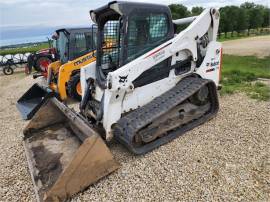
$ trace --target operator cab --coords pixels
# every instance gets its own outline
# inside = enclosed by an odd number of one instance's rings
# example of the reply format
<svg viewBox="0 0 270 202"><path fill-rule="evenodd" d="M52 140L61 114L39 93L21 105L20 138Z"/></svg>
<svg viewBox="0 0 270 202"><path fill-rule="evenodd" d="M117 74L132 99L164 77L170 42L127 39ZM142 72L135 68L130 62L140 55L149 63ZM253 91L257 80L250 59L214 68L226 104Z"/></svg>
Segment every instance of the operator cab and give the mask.
<svg viewBox="0 0 270 202"><path fill-rule="evenodd" d="M102 7L95 10L90 11L91 19L98 25L97 50L97 60L96 64L97 80L101 88L106 88L106 77L108 73L113 71L132 61L156 47L169 40L174 37L174 28L170 11L168 7L163 5L148 4L142 3L113 1Z"/></svg>
<svg viewBox="0 0 270 202"><path fill-rule="evenodd" d="M90 28L67 28L56 30L56 31L52 37L54 41L53 43L57 53L60 59L61 64L64 64L88 53L96 49L96 39L97 29L94 25Z"/></svg>

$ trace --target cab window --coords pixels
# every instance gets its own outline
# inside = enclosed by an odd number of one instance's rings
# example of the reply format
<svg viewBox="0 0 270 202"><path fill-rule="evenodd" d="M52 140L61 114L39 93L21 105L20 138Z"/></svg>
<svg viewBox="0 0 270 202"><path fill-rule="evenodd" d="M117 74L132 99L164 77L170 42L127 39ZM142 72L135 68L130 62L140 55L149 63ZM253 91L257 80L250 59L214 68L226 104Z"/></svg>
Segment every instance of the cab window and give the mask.
<svg viewBox="0 0 270 202"><path fill-rule="evenodd" d="M68 56L69 52L68 45L68 38L66 34L64 33L66 32L60 32L56 44L58 55L59 53L61 63L63 64L67 62L68 62Z"/></svg>
<svg viewBox="0 0 270 202"><path fill-rule="evenodd" d="M126 63L131 61L142 55L157 46L161 44L166 40L167 40L167 36L169 32L169 23L168 18L166 14L154 13L147 13L141 14L135 13L130 17L128 25L128 44L127 59Z"/></svg>
<svg viewBox="0 0 270 202"><path fill-rule="evenodd" d="M87 32L85 33L75 33L75 54L74 52L75 57L79 57L84 55L90 52L94 49L95 49L95 44L93 44L93 40L94 42L96 41L92 39L92 32Z"/></svg>

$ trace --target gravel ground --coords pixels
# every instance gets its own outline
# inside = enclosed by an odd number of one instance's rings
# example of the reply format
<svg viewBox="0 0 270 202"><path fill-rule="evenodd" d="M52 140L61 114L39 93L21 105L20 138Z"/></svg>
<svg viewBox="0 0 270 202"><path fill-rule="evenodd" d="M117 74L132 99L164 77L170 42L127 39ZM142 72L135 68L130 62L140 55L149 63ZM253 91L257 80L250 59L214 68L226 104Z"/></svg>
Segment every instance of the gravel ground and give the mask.
<svg viewBox="0 0 270 202"><path fill-rule="evenodd" d="M223 47L223 51L226 55L227 54L243 56L249 55L248 56L254 55L260 58L270 56L270 35L266 35L268 36L263 36L253 37L236 40L226 41L222 43Z"/></svg>
<svg viewBox="0 0 270 202"><path fill-rule="evenodd" d="M119 170L74 197L72 201L176 201L218 201L235 201L239 200L246 201L270 201L270 138L269 117L270 103L252 100L242 94L237 94L220 98L220 111L217 117L203 125L189 132L177 139L143 156L135 156L126 151L121 145L113 143L110 146L112 153L122 166ZM21 133L26 123L21 120L15 106L17 100L35 81L31 79L31 75L26 78L19 68L13 76L5 76L0 72L0 201L34 201L35 199L24 153ZM248 39L235 40L230 42L224 42L224 52L228 54L249 55L258 55L269 53L269 36L263 39L259 37ZM236 47L241 45L245 46L240 49Z"/></svg>
<svg viewBox="0 0 270 202"><path fill-rule="evenodd" d="M149 201L181 201L186 200L193 201L198 200L207 201L234 201L238 200L247 201L270 201L270 151L269 116L270 104L266 102L260 102L252 100L241 94L226 96L220 99L220 111L217 117L205 124L189 132L177 139L143 156L133 156L120 145L114 143L110 145L113 155L123 165L119 170L74 197L72 201ZM16 101L24 91L32 85L33 81L30 76L24 77L23 73L18 73L12 76L8 77L0 75L0 197L0 201L35 201L30 177L28 173L22 142L22 138L19 134L26 123L22 121L15 107Z"/></svg>

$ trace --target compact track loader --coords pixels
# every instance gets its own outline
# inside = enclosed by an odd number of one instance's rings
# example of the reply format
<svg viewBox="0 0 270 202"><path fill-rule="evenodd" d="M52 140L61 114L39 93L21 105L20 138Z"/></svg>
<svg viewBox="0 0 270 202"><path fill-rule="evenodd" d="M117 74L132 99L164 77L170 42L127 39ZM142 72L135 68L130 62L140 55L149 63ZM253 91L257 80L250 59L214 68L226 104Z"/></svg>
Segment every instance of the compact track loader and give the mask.
<svg viewBox="0 0 270 202"><path fill-rule="evenodd" d="M56 49L56 54L58 60L50 64L47 69L44 69L42 73L34 74L34 79L42 75L45 85L35 83L18 101L16 106L25 120L31 119L35 113L47 98L57 96L61 100L65 100L70 97L76 100L81 100L80 68L95 61L94 52L96 48L96 35L97 29L93 25L92 28L65 28L57 30L53 36L54 42L54 46Z"/></svg>
<svg viewBox="0 0 270 202"><path fill-rule="evenodd" d="M213 8L207 9L199 16L176 20L172 20L169 8L163 5L114 1L100 8L90 11L91 18L98 25L96 62L90 64L81 69L82 100L80 104L80 114L76 113L55 98L47 99L40 109L35 115L24 131L24 141L30 169L38 198L47 201L51 199L64 200L118 168L118 164L113 158L104 142L114 138L135 154L144 154L168 142L212 118L217 114L219 107L217 92L220 76L222 50L221 43L216 41L219 22L219 11ZM177 25L190 24L187 28L179 33L175 32ZM115 40L110 46L103 46L107 40Z"/></svg>

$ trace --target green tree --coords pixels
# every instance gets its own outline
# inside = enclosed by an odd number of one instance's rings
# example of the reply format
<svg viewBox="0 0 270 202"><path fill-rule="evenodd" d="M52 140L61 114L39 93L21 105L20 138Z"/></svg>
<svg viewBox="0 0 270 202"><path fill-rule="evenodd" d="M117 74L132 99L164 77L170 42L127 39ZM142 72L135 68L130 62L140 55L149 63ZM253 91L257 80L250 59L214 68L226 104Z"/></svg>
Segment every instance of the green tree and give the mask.
<svg viewBox="0 0 270 202"><path fill-rule="evenodd" d="M248 35L250 35L250 29L257 29L263 25L264 19L263 14L264 16L263 6L254 4L254 3L245 2L245 3L240 6L241 8L246 9L248 16L249 22L248 31Z"/></svg>
<svg viewBox="0 0 270 202"><path fill-rule="evenodd" d="M169 5L169 7L171 10L173 20L174 19L179 19L191 16L191 14L187 7L183 6L185 5L179 4L173 4ZM181 26L177 26L176 32L179 32L187 27L187 25L179 25Z"/></svg>
<svg viewBox="0 0 270 202"><path fill-rule="evenodd" d="M190 12L188 9L188 8L181 4L173 4L169 5L170 10L171 8L172 18L175 19L179 19L184 18L190 16L191 13Z"/></svg>
<svg viewBox="0 0 270 202"><path fill-rule="evenodd" d="M231 17L230 14L231 16L230 8L231 7L228 6L220 8L220 32L224 32L225 34L225 38L227 38L227 33L231 31L232 29L233 31L233 24L230 18Z"/></svg>
<svg viewBox="0 0 270 202"><path fill-rule="evenodd" d="M265 27L269 27L270 25L270 9L268 7L264 7L263 12L263 22L262 26Z"/></svg>
<svg viewBox="0 0 270 202"><path fill-rule="evenodd" d="M201 14L203 12L204 8L202 7L193 7L191 11L191 15L193 16L197 16Z"/></svg>
<svg viewBox="0 0 270 202"><path fill-rule="evenodd" d="M246 9L242 8L239 8L237 14L237 16L235 26L235 30L238 34L239 36L240 32L241 32L247 29L248 29L249 25L249 20L248 15Z"/></svg>
<svg viewBox="0 0 270 202"><path fill-rule="evenodd" d="M234 30L235 31L238 29L237 26L238 15L240 8L236 6L229 6L228 9L228 16L230 20L231 26L231 36L232 38L234 34Z"/></svg>
<svg viewBox="0 0 270 202"><path fill-rule="evenodd" d="M244 2L240 7L234 6L227 6L220 8L220 19L219 34L224 32L227 39L227 33L230 32L232 37L235 31L239 34L243 31L247 29L248 31L248 36L250 33L250 29L257 29L261 27L266 27L270 26L270 9L264 6L255 4L256 3ZM171 4L169 6L171 10L173 20L174 19L179 19L191 16L199 15L205 10L201 7L193 7L189 12L188 8L181 4ZM177 31L184 29L187 26L183 25L177 27Z"/></svg>
<svg viewBox="0 0 270 202"><path fill-rule="evenodd" d="M239 7L249 10L255 7L256 6L255 3L247 2L246 2L240 5L242 6Z"/></svg>

